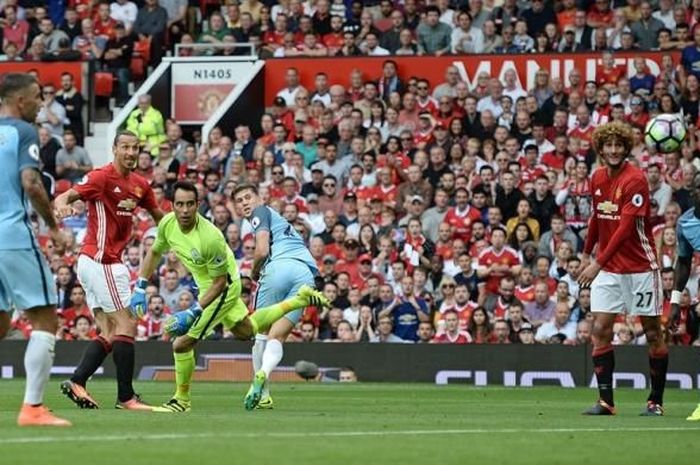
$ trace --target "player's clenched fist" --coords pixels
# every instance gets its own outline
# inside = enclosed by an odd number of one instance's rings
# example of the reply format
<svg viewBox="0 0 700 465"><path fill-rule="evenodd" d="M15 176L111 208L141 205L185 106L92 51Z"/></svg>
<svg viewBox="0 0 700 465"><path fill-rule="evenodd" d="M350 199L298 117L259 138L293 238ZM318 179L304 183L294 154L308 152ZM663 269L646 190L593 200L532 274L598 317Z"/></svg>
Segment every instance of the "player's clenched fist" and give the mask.
<svg viewBox="0 0 700 465"><path fill-rule="evenodd" d="M175 313L166 320L165 329L168 335L172 337L177 337L186 334L195 321L202 313L202 308L196 300L189 309Z"/></svg>
<svg viewBox="0 0 700 465"><path fill-rule="evenodd" d="M148 281L143 278L139 278L137 282L133 292L130 298L130 310L133 315L138 318L142 317L146 314L147 310L146 288L148 285Z"/></svg>

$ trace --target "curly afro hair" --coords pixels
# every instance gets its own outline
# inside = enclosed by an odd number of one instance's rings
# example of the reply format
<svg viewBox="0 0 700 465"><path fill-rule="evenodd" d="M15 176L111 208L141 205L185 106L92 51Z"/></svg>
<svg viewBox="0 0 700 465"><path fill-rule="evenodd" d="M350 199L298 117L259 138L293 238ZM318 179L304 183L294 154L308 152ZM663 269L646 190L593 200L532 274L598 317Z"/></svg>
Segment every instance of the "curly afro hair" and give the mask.
<svg viewBox="0 0 700 465"><path fill-rule="evenodd" d="M614 121L600 126L594 130L592 138L593 147L598 154L602 155L603 144L611 138L616 138L624 145L627 152L631 150L633 146L633 135L631 127L626 123L618 121Z"/></svg>

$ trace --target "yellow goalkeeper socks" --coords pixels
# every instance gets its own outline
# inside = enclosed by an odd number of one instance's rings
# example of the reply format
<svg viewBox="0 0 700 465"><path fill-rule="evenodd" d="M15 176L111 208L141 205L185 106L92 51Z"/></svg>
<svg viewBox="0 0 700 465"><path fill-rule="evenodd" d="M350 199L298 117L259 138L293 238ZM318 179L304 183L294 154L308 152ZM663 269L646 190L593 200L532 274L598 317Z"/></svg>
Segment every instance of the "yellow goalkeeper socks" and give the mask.
<svg viewBox="0 0 700 465"><path fill-rule="evenodd" d="M189 402L190 400L190 388L192 376L195 368L194 350L182 353L174 353L176 377L176 390L175 397L176 399Z"/></svg>
<svg viewBox="0 0 700 465"><path fill-rule="evenodd" d="M256 333L267 331L276 321L280 319L286 314L290 312L304 307L307 303L302 299L295 296L273 305L266 307L257 309L254 314L250 317Z"/></svg>

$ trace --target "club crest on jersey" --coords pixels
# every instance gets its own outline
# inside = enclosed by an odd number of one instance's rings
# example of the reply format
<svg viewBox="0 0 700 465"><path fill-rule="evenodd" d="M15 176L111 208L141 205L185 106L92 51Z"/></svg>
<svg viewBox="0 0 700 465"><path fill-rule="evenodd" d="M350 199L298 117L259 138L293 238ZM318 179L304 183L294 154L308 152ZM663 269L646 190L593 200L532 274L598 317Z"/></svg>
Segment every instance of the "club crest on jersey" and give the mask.
<svg viewBox="0 0 700 465"><path fill-rule="evenodd" d="M137 186L134 189L134 194L137 198L141 198L143 194L143 191L141 187Z"/></svg>
<svg viewBox="0 0 700 465"><path fill-rule="evenodd" d="M201 255L198 250L193 248L190 252L190 255L193 261L197 264L203 264L204 262L203 258Z"/></svg>
<svg viewBox="0 0 700 465"><path fill-rule="evenodd" d="M618 187L618 188L615 193L615 200L619 200L622 194L622 192L621 188Z"/></svg>

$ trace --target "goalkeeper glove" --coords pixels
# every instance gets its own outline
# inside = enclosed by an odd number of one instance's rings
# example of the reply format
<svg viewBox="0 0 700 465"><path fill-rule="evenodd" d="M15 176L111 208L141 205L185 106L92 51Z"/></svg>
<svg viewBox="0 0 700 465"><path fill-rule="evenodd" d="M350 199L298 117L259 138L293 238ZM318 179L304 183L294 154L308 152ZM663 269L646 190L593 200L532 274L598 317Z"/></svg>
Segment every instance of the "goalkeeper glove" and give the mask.
<svg viewBox="0 0 700 465"><path fill-rule="evenodd" d="M175 313L168 318L165 323L165 329L167 334L172 337L177 337L186 334L194 323L202 313L202 308L196 300L189 309Z"/></svg>
<svg viewBox="0 0 700 465"><path fill-rule="evenodd" d="M144 316L147 312L147 308L146 295L145 290L148 285L148 280L142 278L138 278L137 282L133 292L130 298L130 310L133 316L140 318Z"/></svg>

